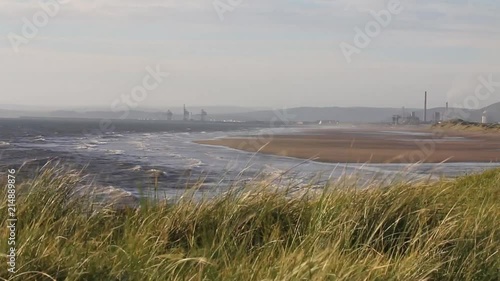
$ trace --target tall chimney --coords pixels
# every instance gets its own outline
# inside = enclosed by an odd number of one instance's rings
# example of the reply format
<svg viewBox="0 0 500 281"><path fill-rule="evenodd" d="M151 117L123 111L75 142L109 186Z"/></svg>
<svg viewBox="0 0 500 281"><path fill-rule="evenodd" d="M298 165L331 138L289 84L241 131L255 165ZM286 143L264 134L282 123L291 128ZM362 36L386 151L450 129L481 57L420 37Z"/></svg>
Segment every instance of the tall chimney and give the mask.
<svg viewBox="0 0 500 281"><path fill-rule="evenodd" d="M424 105L424 123L428 122L427 121L427 91L425 92Z"/></svg>

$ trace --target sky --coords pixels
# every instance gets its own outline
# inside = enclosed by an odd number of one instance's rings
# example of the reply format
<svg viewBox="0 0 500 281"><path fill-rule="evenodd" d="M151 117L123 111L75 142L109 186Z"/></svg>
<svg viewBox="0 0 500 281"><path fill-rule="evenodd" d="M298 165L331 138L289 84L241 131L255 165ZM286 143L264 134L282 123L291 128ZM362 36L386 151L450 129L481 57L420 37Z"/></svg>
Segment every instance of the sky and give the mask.
<svg viewBox="0 0 500 281"><path fill-rule="evenodd" d="M0 104L66 108L88 106L111 108L118 103L127 102L134 106L164 108L185 104L196 106L232 105L239 106L281 108L304 106L422 107L424 91L429 91L429 107L443 106L448 101L450 105L477 108L500 101L500 5L499 0L400 0L399 13L390 8L393 0L98 0L0 0ZM485 79L499 82L482 89L490 89L478 96L475 91ZM390 19L381 24L375 22L374 14L390 14ZM367 44L356 44L355 37L360 32L369 39ZM161 73L157 81L151 75L151 71ZM349 46L350 56L346 57L345 49L340 46ZM368 36L366 26L375 28Z"/></svg>

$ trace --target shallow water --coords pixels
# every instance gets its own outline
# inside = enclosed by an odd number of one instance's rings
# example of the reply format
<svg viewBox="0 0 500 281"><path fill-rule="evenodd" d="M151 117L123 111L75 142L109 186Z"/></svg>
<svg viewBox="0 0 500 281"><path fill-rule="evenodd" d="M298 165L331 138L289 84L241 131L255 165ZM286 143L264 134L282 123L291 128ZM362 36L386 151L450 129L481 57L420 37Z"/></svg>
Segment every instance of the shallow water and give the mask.
<svg viewBox="0 0 500 281"><path fill-rule="evenodd" d="M23 130L18 134L10 134L8 139L0 138L1 149L0 166L18 166L28 160L31 167L41 166L49 160L58 160L80 167L85 167L85 172L91 174L95 183L104 186L112 186L126 190L136 196L147 194L155 187L163 195L169 197L185 192L185 187L202 179L204 183L198 192L200 196L212 196L224 190L235 181L246 181L258 175L272 179L285 185L297 187L313 182L320 184L329 181L335 181L346 175L355 175L360 185L377 180L388 181L399 179L411 180L455 176L500 166L500 163L455 163L410 165L406 164L330 164L285 157L250 153L223 147L195 144L195 140L256 134L265 135L288 133L296 128L256 129L237 129L227 131L173 132L139 132L133 133L119 132L111 134L63 134L65 133L32 135ZM406 134L403 130L396 134ZM415 132L405 132L411 135Z"/></svg>

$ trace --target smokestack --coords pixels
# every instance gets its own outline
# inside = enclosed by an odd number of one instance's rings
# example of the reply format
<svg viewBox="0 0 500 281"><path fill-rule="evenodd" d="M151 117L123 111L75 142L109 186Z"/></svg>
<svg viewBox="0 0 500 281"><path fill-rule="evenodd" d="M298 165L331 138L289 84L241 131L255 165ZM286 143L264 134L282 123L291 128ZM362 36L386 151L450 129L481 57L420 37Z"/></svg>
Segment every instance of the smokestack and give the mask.
<svg viewBox="0 0 500 281"><path fill-rule="evenodd" d="M443 120L447 120L448 118L449 106L448 102L446 102L446 106L445 113L444 112Z"/></svg>
<svg viewBox="0 0 500 281"><path fill-rule="evenodd" d="M427 121L427 91L425 92L424 105L424 123L428 122Z"/></svg>

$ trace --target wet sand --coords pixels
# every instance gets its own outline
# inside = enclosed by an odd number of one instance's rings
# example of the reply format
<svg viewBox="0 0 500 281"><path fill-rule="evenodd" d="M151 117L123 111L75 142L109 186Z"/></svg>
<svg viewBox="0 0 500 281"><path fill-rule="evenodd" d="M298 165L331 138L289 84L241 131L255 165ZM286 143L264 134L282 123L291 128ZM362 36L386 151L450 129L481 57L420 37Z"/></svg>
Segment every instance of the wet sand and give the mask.
<svg viewBox="0 0 500 281"><path fill-rule="evenodd" d="M199 144L225 146L250 152L254 152L307 159L323 162L340 163L414 163L418 162L429 163L452 162L500 162L500 134L496 133L444 131L431 131L430 129L414 128L365 127L361 128L308 129L298 133L269 136L259 136L228 138L197 141Z"/></svg>

